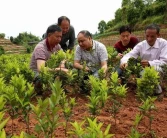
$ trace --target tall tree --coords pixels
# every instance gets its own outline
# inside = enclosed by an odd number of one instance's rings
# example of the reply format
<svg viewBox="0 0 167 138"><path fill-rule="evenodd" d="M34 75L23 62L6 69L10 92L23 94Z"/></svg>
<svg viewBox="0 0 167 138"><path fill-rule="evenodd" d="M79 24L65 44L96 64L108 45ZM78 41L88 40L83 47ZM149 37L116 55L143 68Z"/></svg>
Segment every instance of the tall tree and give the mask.
<svg viewBox="0 0 167 138"><path fill-rule="evenodd" d="M98 25L98 29L100 33L105 33L103 32L107 29L107 25L105 21L104 20L100 21L100 23Z"/></svg>
<svg viewBox="0 0 167 138"><path fill-rule="evenodd" d="M131 0L122 0L122 16L121 20L122 18L122 23L125 24L127 24L127 11L131 5L131 3L132 5Z"/></svg>
<svg viewBox="0 0 167 138"><path fill-rule="evenodd" d="M122 22L122 16L124 16L124 15L121 8L119 8L115 13L115 24Z"/></svg>
<svg viewBox="0 0 167 138"><path fill-rule="evenodd" d="M122 7L127 6L129 6L131 4L131 0L122 0Z"/></svg>

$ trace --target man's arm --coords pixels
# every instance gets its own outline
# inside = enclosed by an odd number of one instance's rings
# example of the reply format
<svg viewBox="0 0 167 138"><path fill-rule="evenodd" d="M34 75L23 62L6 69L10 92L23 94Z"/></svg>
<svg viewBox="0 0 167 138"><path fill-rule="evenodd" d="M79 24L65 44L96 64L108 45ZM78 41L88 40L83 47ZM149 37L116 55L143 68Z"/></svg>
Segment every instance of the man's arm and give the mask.
<svg viewBox="0 0 167 138"><path fill-rule="evenodd" d="M69 70L64 67L66 66L63 65L65 62L66 61L62 61L62 64L61 63L60 67L52 69L50 68L46 68L49 69L47 70L51 72L60 71L60 70L63 71L67 73ZM42 67L46 67L45 66L46 61L44 60L37 60L37 68L38 72L40 72Z"/></svg>
<svg viewBox="0 0 167 138"><path fill-rule="evenodd" d="M121 69L125 69L128 65L127 63L130 57L131 58L132 57L137 58L139 55L141 47L140 45L136 45L131 51L123 56L120 61L121 61L120 66Z"/></svg>
<svg viewBox="0 0 167 138"><path fill-rule="evenodd" d="M107 71L107 67L108 69L107 65L107 61L103 61L102 63L101 61L101 67L104 71L105 74Z"/></svg>
<svg viewBox="0 0 167 138"><path fill-rule="evenodd" d="M71 30L69 40L69 44L68 48L71 50L73 49L75 42L75 31L73 27L71 27L71 28L70 32Z"/></svg>
<svg viewBox="0 0 167 138"><path fill-rule="evenodd" d="M150 65L150 66L154 66L157 70L159 70L161 65L166 64L167 64L167 41L164 41L162 45L163 48L162 48L160 52L159 59L151 60L153 61L148 61Z"/></svg>
<svg viewBox="0 0 167 138"><path fill-rule="evenodd" d="M45 66L46 61L44 60L37 60L37 68L38 72L40 72L42 67L46 67Z"/></svg>
<svg viewBox="0 0 167 138"><path fill-rule="evenodd" d="M123 56L121 60L121 64L127 63L129 59L129 58L134 57L136 59L140 54L141 45L136 45L131 51Z"/></svg>

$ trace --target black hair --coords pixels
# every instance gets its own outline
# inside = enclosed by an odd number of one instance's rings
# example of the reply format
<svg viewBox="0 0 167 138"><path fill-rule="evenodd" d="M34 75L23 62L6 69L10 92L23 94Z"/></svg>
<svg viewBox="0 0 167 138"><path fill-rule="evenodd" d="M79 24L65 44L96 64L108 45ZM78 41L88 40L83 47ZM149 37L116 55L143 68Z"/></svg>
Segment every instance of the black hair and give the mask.
<svg viewBox="0 0 167 138"><path fill-rule="evenodd" d="M120 34L127 31L130 33L131 33L131 29L128 25L124 25L120 27L119 32Z"/></svg>
<svg viewBox="0 0 167 138"><path fill-rule="evenodd" d="M69 23L70 25L70 19L69 18L65 16L62 16L58 18L58 25L60 26L63 20L67 20Z"/></svg>
<svg viewBox="0 0 167 138"><path fill-rule="evenodd" d="M50 33L53 33L57 31L57 32L61 32L63 30L57 25L52 25L48 27L46 33L48 37L49 32Z"/></svg>
<svg viewBox="0 0 167 138"><path fill-rule="evenodd" d="M158 35L160 31L160 27L156 24L151 24L145 27L145 31L148 29L155 29L157 32Z"/></svg>
<svg viewBox="0 0 167 138"><path fill-rule="evenodd" d="M91 37L92 39L92 35L89 31L85 30L83 30L79 32L78 35L81 33L82 34L86 37Z"/></svg>

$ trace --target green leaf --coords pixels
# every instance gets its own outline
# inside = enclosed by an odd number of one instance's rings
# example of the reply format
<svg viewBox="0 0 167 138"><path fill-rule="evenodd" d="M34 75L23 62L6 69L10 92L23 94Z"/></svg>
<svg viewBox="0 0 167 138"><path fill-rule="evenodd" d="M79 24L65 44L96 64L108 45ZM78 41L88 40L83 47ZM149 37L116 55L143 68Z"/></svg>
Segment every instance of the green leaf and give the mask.
<svg viewBox="0 0 167 138"><path fill-rule="evenodd" d="M9 118L5 119L4 121L0 122L0 130L2 130L6 124L8 122Z"/></svg>

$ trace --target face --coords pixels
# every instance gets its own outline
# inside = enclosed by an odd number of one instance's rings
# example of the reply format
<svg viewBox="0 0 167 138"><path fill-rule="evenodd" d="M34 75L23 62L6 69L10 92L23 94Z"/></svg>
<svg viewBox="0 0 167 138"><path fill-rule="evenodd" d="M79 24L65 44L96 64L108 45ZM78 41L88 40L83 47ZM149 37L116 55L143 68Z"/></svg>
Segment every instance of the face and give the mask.
<svg viewBox="0 0 167 138"><path fill-rule="evenodd" d="M123 46L127 46L128 45L130 41L131 33L127 31L123 32L120 34L120 39L123 45Z"/></svg>
<svg viewBox="0 0 167 138"><path fill-rule="evenodd" d="M62 21L60 26L62 30L62 34L66 34L69 30L70 24L68 21L69 20L64 20Z"/></svg>
<svg viewBox="0 0 167 138"><path fill-rule="evenodd" d="M60 43L62 35L62 32L57 32L57 31L53 33L51 33L48 35L48 39L50 46L54 47L56 45Z"/></svg>
<svg viewBox="0 0 167 138"><path fill-rule="evenodd" d="M149 45L152 46L154 45L156 40L159 36L159 34L158 34L156 29L147 29L145 32L146 40Z"/></svg>
<svg viewBox="0 0 167 138"><path fill-rule="evenodd" d="M86 37L81 33L79 33L77 37L78 43L80 47L84 50L90 50L92 47L92 38L90 37Z"/></svg>

